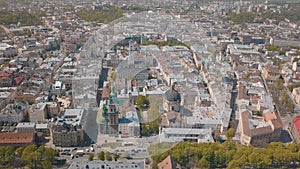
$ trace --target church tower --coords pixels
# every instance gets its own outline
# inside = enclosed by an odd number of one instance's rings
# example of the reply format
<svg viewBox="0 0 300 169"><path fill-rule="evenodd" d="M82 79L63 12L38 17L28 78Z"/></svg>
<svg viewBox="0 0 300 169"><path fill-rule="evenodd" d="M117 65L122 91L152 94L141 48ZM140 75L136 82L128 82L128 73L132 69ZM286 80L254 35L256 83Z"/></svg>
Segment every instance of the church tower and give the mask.
<svg viewBox="0 0 300 169"><path fill-rule="evenodd" d="M118 107L114 104L110 104L109 106L108 113L109 123L108 121L109 129L109 133L112 134L116 134L118 131L118 113L119 115L117 108Z"/></svg>

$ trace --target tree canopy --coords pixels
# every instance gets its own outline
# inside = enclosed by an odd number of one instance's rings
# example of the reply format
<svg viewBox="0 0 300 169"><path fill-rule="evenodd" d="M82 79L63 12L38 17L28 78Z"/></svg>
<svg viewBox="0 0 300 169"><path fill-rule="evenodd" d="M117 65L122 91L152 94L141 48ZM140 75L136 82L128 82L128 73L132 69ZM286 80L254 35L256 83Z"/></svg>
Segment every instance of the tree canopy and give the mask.
<svg viewBox="0 0 300 169"><path fill-rule="evenodd" d="M35 145L29 145L31 146L24 147L20 147L16 149L14 147L10 146L4 146L0 147L0 168L7 168L14 167L12 168L24 167L25 165L29 168L51 169L56 159L55 158L60 155L57 151L51 148L47 148L43 146L38 147Z"/></svg>
<svg viewBox="0 0 300 169"><path fill-rule="evenodd" d="M89 161L93 161L94 157L94 153L90 153L88 159Z"/></svg>
<svg viewBox="0 0 300 169"><path fill-rule="evenodd" d="M111 153L108 151L106 151L105 154L105 159L108 161L112 161Z"/></svg>
<svg viewBox="0 0 300 169"><path fill-rule="evenodd" d="M190 48L190 46L182 42L178 41L146 41L145 43L144 41L141 45L147 46L148 45L156 45L160 48L163 46L184 46L188 48Z"/></svg>
<svg viewBox="0 0 300 169"><path fill-rule="evenodd" d="M184 168L255 168L259 169L268 168L295 168L299 167L300 157L300 145L292 143L288 145L284 145L283 143L275 142L269 143L266 148L249 147L238 144L231 141L226 141L223 143L203 143L199 144L194 142L186 142L180 143L175 146L169 150L162 153L158 155L152 156L154 169L157 165L157 164L170 155Z"/></svg>
<svg viewBox="0 0 300 169"><path fill-rule="evenodd" d="M92 22L103 23L108 23L123 16L123 11L120 9L111 7L113 8L106 10L84 11L81 11L76 13L77 16L82 19L86 21Z"/></svg>
<svg viewBox="0 0 300 169"><path fill-rule="evenodd" d="M139 95L138 95L136 99L136 103L137 105L140 110L144 110L142 109L148 107L149 103L150 105L149 98L147 96Z"/></svg>
<svg viewBox="0 0 300 169"><path fill-rule="evenodd" d="M253 13L245 13L237 14L231 13L233 14L230 14L228 19L235 23L236 24L250 23L254 23L253 22L255 18L255 14Z"/></svg>
<svg viewBox="0 0 300 169"><path fill-rule="evenodd" d="M98 154L98 159L102 161L106 160L105 159L105 153L106 152L102 151Z"/></svg>
<svg viewBox="0 0 300 169"><path fill-rule="evenodd" d="M153 121L146 123L141 123L141 136L149 136L154 134L158 134L159 133L160 119L161 118L158 118Z"/></svg>
<svg viewBox="0 0 300 169"><path fill-rule="evenodd" d="M30 13L26 11L19 11L15 12L9 11L3 11L1 12L0 13L0 24L7 25L21 23L19 24L23 26L34 25L42 25L43 23L41 19L42 16L46 16L46 14L47 13L43 12Z"/></svg>
<svg viewBox="0 0 300 169"><path fill-rule="evenodd" d="M234 137L235 133L235 129L234 128L230 128L226 133L227 140L228 139L232 139Z"/></svg>

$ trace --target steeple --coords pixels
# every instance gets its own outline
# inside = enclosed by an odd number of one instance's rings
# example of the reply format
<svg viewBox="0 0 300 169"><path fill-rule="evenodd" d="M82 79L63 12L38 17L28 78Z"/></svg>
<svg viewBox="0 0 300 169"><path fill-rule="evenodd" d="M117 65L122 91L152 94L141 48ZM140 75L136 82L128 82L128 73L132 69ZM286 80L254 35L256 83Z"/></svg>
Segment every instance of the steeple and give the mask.
<svg viewBox="0 0 300 169"><path fill-rule="evenodd" d="M117 102L117 93L115 91L115 84L113 83L111 88L110 97L110 104L116 104Z"/></svg>

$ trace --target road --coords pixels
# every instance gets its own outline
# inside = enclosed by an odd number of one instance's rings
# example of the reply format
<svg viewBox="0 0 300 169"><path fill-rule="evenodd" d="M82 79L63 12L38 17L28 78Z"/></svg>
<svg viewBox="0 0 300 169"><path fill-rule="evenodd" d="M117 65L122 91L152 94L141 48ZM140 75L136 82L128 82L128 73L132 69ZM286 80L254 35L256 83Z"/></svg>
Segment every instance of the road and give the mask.
<svg viewBox="0 0 300 169"><path fill-rule="evenodd" d="M97 142L98 134L98 126L96 120L97 116L98 108L94 108L89 110L87 115L85 119L85 123L84 130L86 134L88 137L87 145L89 145L89 141L91 143L95 143Z"/></svg>
<svg viewBox="0 0 300 169"><path fill-rule="evenodd" d="M92 143L97 143L98 135L98 126L96 120L97 118L98 108L94 108L90 110L89 110L85 120L86 120L84 129L86 133L89 138L88 142L89 140ZM102 88L103 86L103 82L107 80L108 73L109 69L107 68L103 68L101 72L101 74L99 78L99 86L97 87ZM99 99L101 99L100 97Z"/></svg>
<svg viewBox="0 0 300 169"><path fill-rule="evenodd" d="M131 137L129 138L124 138L114 137L107 135L103 134L99 134L98 136L98 140L97 145L95 149L95 153L98 153L103 150L108 151L112 153L117 152L121 157L126 155L127 153L130 157L135 158L145 158L150 157L150 155L147 151L147 149L151 144L155 144L159 143L159 136L154 136L138 138ZM105 145L106 141L108 143L120 143L113 147L107 146ZM130 142L134 145L126 146L121 145L125 142Z"/></svg>

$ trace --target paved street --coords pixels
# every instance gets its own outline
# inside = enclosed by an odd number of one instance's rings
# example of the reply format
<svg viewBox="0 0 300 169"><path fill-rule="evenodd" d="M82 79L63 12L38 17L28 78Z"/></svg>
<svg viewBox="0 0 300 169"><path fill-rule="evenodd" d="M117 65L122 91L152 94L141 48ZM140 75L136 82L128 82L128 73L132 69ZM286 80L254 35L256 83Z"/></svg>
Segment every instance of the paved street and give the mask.
<svg viewBox="0 0 300 169"><path fill-rule="evenodd" d="M92 110L89 110L89 111L86 117L85 125L84 129L86 133L89 138L89 140L91 143L95 143L97 142L98 132L98 126L96 121L98 109L96 108Z"/></svg>
<svg viewBox="0 0 300 169"><path fill-rule="evenodd" d="M99 134L98 136L98 140L95 152L97 153L103 150L105 150L111 152L117 152L120 156L124 156L124 155L129 153L130 157L137 158L143 158L150 157L150 155L147 151L147 149L151 144L155 144L159 143L159 137L157 136L146 137L138 138L131 137L129 138L118 138L103 134ZM107 143L118 143L116 147L104 146ZM124 146L121 144L125 142L128 142L133 144L129 146Z"/></svg>

